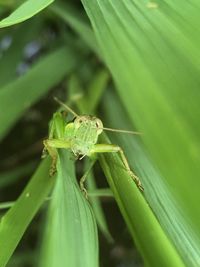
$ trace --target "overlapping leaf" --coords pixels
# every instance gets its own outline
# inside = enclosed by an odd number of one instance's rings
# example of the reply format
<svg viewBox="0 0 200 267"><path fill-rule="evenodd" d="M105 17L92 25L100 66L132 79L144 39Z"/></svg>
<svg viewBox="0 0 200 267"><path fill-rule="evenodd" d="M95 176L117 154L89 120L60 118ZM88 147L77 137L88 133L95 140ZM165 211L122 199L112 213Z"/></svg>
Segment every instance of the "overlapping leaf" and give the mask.
<svg viewBox="0 0 200 267"><path fill-rule="evenodd" d="M7 17L4 19L0 21L0 28L10 26L21 22L26 20L30 18L42 10L53 2L55 0L27 0L15 10Z"/></svg>
<svg viewBox="0 0 200 267"><path fill-rule="evenodd" d="M59 160L57 164L57 179L50 206L48 213L45 235L43 242L43 248L41 258L41 267L46 267L69 266L73 267L78 266L84 266L93 267L98 266L98 251L97 232L95 219L89 203L81 192L75 177L74 168L74 164L70 157L71 155L65 150L59 152Z"/></svg>
<svg viewBox="0 0 200 267"><path fill-rule="evenodd" d="M166 212L170 218L172 210L167 205L166 199L172 195L175 202L173 215L182 214L182 222L176 216L176 222L179 229L179 236L175 236L171 229L175 225L169 220L167 224L164 218L160 218L161 225L167 225L169 235L188 266L199 266L199 256L200 239L199 224L200 220L198 205L199 201L198 178L200 172L199 139L199 101L200 97L199 90L199 40L197 36L199 21L198 15L199 5L196 1L184 2L180 7L177 1L157 1L153 4L146 1L116 1L112 0L106 1L82 0L83 3L90 18L102 52L117 85L118 92L133 124L143 133L142 138L153 164L158 169L162 190L154 192L156 196L150 205L154 208L154 202L160 201ZM147 179L154 180L154 173L149 173ZM145 171L146 166L140 165L140 169Z"/></svg>

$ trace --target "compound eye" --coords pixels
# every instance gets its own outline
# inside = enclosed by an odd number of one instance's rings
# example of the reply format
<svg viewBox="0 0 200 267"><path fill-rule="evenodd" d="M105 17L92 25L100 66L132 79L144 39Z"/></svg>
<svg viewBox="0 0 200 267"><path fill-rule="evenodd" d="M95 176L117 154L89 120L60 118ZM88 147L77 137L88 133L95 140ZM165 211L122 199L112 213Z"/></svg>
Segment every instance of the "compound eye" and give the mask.
<svg viewBox="0 0 200 267"><path fill-rule="evenodd" d="M103 130L103 124L101 120L100 119L96 119L95 122L95 126L96 124L98 134L100 134Z"/></svg>
<svg viewBox="0 0 200 267"><path fill-rule="evenodd" d="M79 127L83 122L83 118L81 117L76 117L74 121L75 126L78 128L79 128Z"/></svg>

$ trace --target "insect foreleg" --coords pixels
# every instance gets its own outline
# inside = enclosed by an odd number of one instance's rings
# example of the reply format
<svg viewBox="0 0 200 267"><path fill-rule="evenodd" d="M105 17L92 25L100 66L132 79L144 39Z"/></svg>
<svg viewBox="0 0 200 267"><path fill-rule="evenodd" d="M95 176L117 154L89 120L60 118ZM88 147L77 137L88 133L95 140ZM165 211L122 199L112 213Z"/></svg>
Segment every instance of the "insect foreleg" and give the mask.
<svg viewBox="0 0 200 267"><path fill-rule="evenodd" d="M62 140L54 139L47 139L43 141L43 143L45 148L48 152L52 159L52 161L50 169L50 176L53 176L55 174L56 170L57 156L58 158L57 148L66 148L66 149L70 147L70 143L66 141Z"/></svg>
<svg viewBox="0 0 200 267"><path fill-rule="evenodd" d="M95 144L91 152L92 153L119 153L125 168L129 174L133 179L140 190L142 191L144 190L142 185L139 179L131 170L126 157L121 147L117 146L118 145L108 144Z"/></svg>

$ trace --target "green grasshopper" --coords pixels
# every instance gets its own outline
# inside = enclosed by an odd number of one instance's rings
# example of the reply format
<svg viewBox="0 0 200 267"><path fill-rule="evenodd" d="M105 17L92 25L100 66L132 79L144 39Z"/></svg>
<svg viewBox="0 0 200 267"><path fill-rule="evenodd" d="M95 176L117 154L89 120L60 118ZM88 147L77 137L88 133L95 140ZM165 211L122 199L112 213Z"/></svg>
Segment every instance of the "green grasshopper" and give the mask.
<svg viewBox="0 0 200 267"><path fill-rule="evenodd" d="M122 148L117 145L111 144L98 144L98 138L103 130L126 133L133 134L138 134L138 132L129 131L109 128L104 127L102 121L98 118L94 116L86 115L79 115L76 113L69 107L56 98L54 99L75 117L74 118L73 122L66 123L61 113L56 111L51 122L49 132L49 138L43 141L44 145L43 157L47 156L46 155L46 151L50 155L52 159L52 163L50 169L50 176L53 176L56 171L56 165L58 154L56 149L61 148L70 149L73 154L75 158L80 160L87 156L93 159L91 163L87 172L83 176L80 180L80 186L82 191L87 195L86 189L84 187L84 183L89 172L98 157L95 156L99 153L119 153L121 157L124 167L128 173L133 179L140 190L143 191L142 185L139 179L131 170Z"/></svg>

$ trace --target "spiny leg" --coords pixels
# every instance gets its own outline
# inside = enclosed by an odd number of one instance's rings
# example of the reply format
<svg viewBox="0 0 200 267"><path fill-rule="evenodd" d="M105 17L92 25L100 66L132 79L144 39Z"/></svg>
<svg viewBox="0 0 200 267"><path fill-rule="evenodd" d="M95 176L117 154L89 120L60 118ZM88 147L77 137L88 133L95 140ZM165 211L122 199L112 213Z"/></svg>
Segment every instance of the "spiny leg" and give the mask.
<svg viewBox="0 0 200 267"><path fill-rule="evenodd" d="M45 148L48 152L52 159L52 161L49 174L52 176L54 175L56 171L56 167L57 159L58 155L57 148L66 148L66 149L70 147L70 143L64 140L54 139L47 139L43 141L43 143Z"/></svg>
<svg viewBox="0 0 200 267"><path fill-rule="evenodd" d="M139 179L131 170L126 157L121 147L117 146L118 145L108 144L96 144L92 150L91 149L91 153L119 153L125 168L131 177L132 177L136 184L138 188L142 191L144 190L144 189Z"/></svg>
<svg viewBox="0 0 200 267"><path fill-rule="evenodd" d="M50 169L50 176L53 176L56 170L56 165L58 153L57 152L57 148L68 148L69 146L69 144L65 141L62 139L64 135L65 122L63 118L63 116L60 112L56 112L53 116L52 120L50 121L49 128L49 138L43 141L44 147L42 154L42 158L45 158L49 153L50 157L51 155L52 161Z"/></svg>
<svg viewBox="0 0 200 267"><path fill-rule="evenodd" d="M131 170L126 157L123 150L122 151L121 147L117 147L119 148L119 152L122 160L124 164L124 165L128 172L135 182L138 188L142 191L144 191L144 189L142 185L140 180L139 179Z"/></svg>
<svg viewBox="0 0 200 267"><path fill-rule="evenodd" d="M51 149L51 148L48 144L48 139L43 141L44 147L42 153L41 158L46 158L48 154L52 157L52 161L56 161L57 153L55 149ZM52 119L49 124L49 134L48 138L51 139L54 137L56 128L55 127L54 119Z"/></svg>
<svg viewBox="0 0 200 267"><path fill-rule="evenodd" d="M57 139L62 138L64 134L64 130L65 124L63 119L63 115L59 112L56 112L53 116L52 120L50 121L49 128L49 135L47 140ZM48 142L47 143L45 139L44 146L44 148L42 152L42 158L44 158L49 154L47 153L48 151L50 155L52 154L56 154L52 151L51 153L50 149L48 149Z"/></svg>
<svg viewBox="0 0 200 267"><path fill-rule="evenodd" d="M47 139L43 141L44 147L42 155L43 158L44 156L44 152L45 154L45 158L46 156L46 152L48 152L52 159L51 166L50 165L49 175L52 176L55 174L56 170L57 157L57 155L58 157L56 148L50 146L49 144L49 140Z"/></svg>
<svg viewBox="0 0 200 267"><path fill-rule="evenodd" d="M80 182L80 186L81 190L84 194L86 198L88 198L87 195L87 191L84 185L85 182L87 177L95 163L97 159L96 157L94 158L93 158L91 162L90 162L88 167L86 171L82 177L81 176Z"/></svg>

